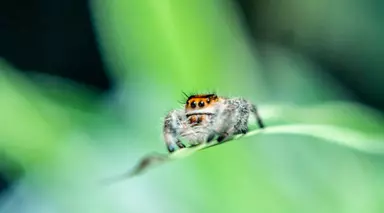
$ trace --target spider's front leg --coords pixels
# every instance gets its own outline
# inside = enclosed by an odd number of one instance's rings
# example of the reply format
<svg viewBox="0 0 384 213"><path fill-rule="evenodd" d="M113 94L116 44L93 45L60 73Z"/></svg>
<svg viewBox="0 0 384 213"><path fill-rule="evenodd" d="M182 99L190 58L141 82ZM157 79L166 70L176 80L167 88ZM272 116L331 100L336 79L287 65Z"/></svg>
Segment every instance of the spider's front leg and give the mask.
<svg viewBox="0 0 384 213"><path fill-rule="evenodd" d="M180 133L183 129L186 121L185 115L183 110L174 110L169 112L165 118L164 122L163 133L165 143L168 150L171 153L175 151L176 145L180 148L185 148L185 146L179 139Z"/></svg>

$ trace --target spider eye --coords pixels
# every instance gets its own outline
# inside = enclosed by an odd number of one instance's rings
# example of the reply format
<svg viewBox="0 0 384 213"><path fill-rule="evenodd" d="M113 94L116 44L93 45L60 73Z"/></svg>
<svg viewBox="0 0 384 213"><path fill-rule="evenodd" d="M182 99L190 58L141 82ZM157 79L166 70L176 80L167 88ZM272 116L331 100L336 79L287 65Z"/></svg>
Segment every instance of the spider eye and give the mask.
<svg viewBox="0 0 384 213"><path fill-rule="evenodd" d="M191 104L191 107L194 108L196 107L196 102L194 100Z"/></svg>
<svg viewBox="0 0 384 213"><path fill-rule="evenodd" d="M202 101L199 102L199 107L204 107L204 104L206 104Z"/></svg>
<svg viewBox="0 0 384 213"><path fill-rule="evenodd" d="M207 98L206 101L209 105L210 102L210 98Z"/></svg>

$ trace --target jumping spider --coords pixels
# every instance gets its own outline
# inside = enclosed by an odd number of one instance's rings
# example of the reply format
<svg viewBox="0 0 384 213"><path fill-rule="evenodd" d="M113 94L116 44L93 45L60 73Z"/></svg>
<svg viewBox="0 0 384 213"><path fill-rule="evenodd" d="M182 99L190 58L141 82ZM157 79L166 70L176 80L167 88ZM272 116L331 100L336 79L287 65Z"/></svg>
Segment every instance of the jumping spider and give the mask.
<svg viewBox="0 0 384 213"><path fill-rule="evenodd" d="M248 130L248 122L256 122L260 128L264 128L264 125L260 117L254 104L242 98L230 98L220 97L215 94L201 94L190 96L187 98L184 109L173 110L168 113L165 118L163 130L164 139L169 152L175 151L176 145L181 149L187 147L180 141L180 137L186 139L190 145L197 145L205 142L210 143L217 135L217 141L220 142L226 141L231 139L231 137L237 134L245 134Z"/></svg>

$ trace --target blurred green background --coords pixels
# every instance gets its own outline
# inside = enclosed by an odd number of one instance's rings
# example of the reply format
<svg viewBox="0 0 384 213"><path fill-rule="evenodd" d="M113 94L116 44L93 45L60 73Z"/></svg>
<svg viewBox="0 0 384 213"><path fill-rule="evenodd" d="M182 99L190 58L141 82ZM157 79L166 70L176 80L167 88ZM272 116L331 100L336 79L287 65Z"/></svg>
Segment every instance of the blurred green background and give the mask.
<svg viewBox="0 0 384 213"><path fill-rule="evenodd" d="M28 4L42 10L22 17L44 24L37 25L14 18L27 10L14 6L14 14L4 9L5 21L14 25L4 25L0 69L0 127L1 169L4 188L0 198L0 212L10 213L27 212L89 213L104 212L145 213L149 212L180 213L210 212L332 212L343 213L384 212L383 154L365 152L348 146L350 136L337 138L348 145L340 146L326 140L292 134L255 135L196 153L192 156L159 166L140 176L108 186L99 185L99 181L132 168L145 155L152 152L167 153L162 138L162 119L169 110L180 107L178 101L183 100L182 90L188 93L214 91L223 96L248 98L262 109L293 107L293 114L277 113L277 122L271 123L266 119L267 126L288 123L325 124L347 128L364 138L384 138L383 97L384 63L382 59L384 52L382 17L379 1L329 1L254 1L204 0L184 1L173 0L109 1L81 1L84 8L88 8L88 26L82 22L80 6L59 1L42 1ZM101 61L91 60L88 54L82 54L92 40L95 44L94 51L99 53ZM49 22L41 11L49 12L53 19ZM93 32L90 38L84 36L87 28ZM339 108L337 103L348 104L346 108ZM360 140L361 144L371 145L370 141ZM102 66L105 74L97 71ZM110 83L99 83L105 78ZM39 68L36 61L43 64Z"/></svg>

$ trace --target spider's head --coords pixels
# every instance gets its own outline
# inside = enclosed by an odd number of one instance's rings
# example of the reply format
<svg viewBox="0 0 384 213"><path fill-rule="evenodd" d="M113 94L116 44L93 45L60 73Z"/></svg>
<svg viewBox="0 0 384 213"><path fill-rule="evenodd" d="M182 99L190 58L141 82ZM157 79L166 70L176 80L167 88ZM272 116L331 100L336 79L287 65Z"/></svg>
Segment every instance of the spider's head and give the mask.
<svg viewBox="0 0 384 213"><path fill-rule="evenodd" d="M220 98L215 94L197 94L199 95L195 95L189 96L186 102L185 106L186 112L197 111L205 111L205 109L208 109L212 107L216 103L220 101Z"/></svg>

